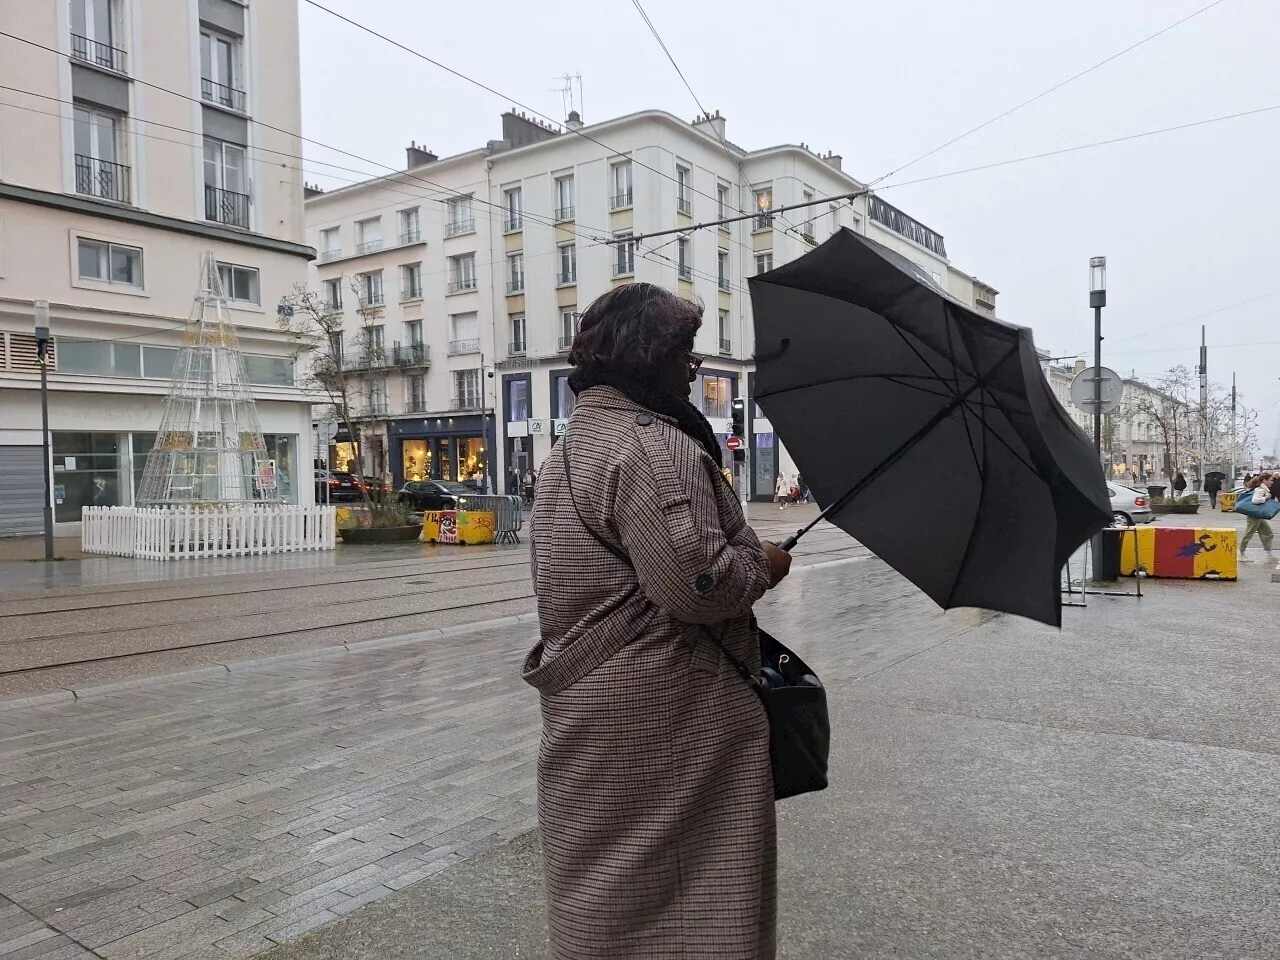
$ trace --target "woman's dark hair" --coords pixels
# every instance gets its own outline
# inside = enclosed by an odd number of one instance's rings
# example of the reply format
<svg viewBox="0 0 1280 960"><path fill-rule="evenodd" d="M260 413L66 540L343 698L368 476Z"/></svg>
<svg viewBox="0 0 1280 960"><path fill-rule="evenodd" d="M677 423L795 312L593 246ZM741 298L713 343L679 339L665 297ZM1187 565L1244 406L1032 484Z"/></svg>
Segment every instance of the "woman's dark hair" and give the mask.
<svg viewBox="0 0 1280 960"><path fill-rule="evenodd" d="M661 364L682 353L693 350L695 336L701 325L703 307L651 283L634 283L618 287L597 298L582 315L568 361L583 374L610 374L643 380L653 380Z"/></svg>

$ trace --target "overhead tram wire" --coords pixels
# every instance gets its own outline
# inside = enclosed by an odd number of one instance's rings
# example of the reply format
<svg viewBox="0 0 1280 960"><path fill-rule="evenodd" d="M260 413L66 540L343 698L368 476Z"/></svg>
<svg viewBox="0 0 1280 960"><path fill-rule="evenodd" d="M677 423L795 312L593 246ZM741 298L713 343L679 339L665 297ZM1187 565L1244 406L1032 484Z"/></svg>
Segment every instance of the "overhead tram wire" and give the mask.
<svg viewBox="0 0 1280 960"><path fill-rule="evenodd" d="M247 118L248 121L264 129L273 131L323 149L331 151L389 171L394 175L413 179L458 198L470 198L488 207L506 211L502 204L493 202L435 182L416 174L411 170L399 170L387 164L361 156L345 149L333 146L254 118ZM71 54L20 36L0 30L0 36L40 49L68 60L74 59ZM135 77L132 82L202 106L203 100L176 90ZM592 236L583 239L597 239ZM555 224L552 220L548 225Z"/></svg>
<svg viewBox="0 0 1280 960"><path fill-rule="evenodd" d="M1213 0L1206 5L1150 35L1062 81L990 119L899 166L871 182L869 186L873 187L927 158L987 127L1079 79L1219 5L1225 0Z"/></svg>

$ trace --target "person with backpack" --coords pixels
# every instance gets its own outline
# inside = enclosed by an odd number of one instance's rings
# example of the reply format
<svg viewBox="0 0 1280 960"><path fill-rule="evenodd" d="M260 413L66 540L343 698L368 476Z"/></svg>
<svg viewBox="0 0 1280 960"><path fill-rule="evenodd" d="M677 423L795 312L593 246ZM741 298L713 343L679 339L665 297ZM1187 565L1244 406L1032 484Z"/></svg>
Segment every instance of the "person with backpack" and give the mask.
<svg viewBox="0 0 1280 960"><path fill-rule="evenodd" d="M1245 552L1250 541L1256 534L1261 542L1267 562L1276 562L1279 558L1273 552L1274 532L1268 519L1258 515L1246 514L1247 520L1245 532L1240 541L1239 552L1239 562L1251 562L1252 558L1246 557ZM1280 477L1269 473L1263 473L1251 480L1247 488L1252 490L1251 495L1247 493L1240 498L1248 497L1251 505L1262 506L1270 500L1280 499L1276 497L1277 489L1280 484Z"/></svg>
<svg viewBox="0 0 1280 960"><path fill-rule="evenodd" d="M1206 480L1204 484L1204 491L1209 496L1211 504L1211 509L1217 509L1218 495L1222 488L1222 481L1216 473L1210 475Z"/></svg>
<svg viewBox="0 0 1280 960"><path fill-rule="evenodd" d="M1187 481L1183 473L1178 471L1175 477L1172 485L1176 498L1181 499L1187 487Z"/></svg>

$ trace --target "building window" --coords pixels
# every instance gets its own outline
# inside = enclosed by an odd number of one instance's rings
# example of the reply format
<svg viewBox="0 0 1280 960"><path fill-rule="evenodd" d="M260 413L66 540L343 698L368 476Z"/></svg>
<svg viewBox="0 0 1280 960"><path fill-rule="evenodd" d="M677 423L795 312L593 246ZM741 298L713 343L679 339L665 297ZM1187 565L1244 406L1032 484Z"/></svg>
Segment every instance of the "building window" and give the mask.
<svg viewBox="0 0 1280 960"><path fill-rule="evenodd" d="M381 306L384 302L383 277L382 270L359 275L358 279L360 290L360 308L364 309L372 307Z"/></svg>
<svg viewBox="0 0 1280 960"><path fill-rule="evenodd" d="M574 176L565 176L555 179L555 199L556 203L555 220L560 221L575 219L575 191Z"/></svg>
<svg viewBox="0 0 1280 960"><path fill-rule="evenodd" d="M476 263L474 254L467 254L448 258L450 279L448 291L450 294L477 289Z"/></svg>
<svg viewBox="0 0 1280 960"><path fill-rule="evenodd" d="M421 263L415 263L402 266L401 287L401 300L406 301L420 299L423 294L422 290L421 271Z"/></svg>
<svg viewBox="0 0 1280 960"><path fill-rule="evenodd" d="M130 169L124 162L124 119L121 115L94 108L75 106L74 111L74 150L76 191L81 194L124 203L131 202Z"/></svg>
<svg viewBox="0 0 1280 960"><path fill-rule="evenodd" d="M692 280L691 249L691 243L689 238L685 237L681 237L677 243L678 265L678 275L680 279L688 280Z"/></svg>
<svg viewBox="0 0 1280 960"><path fill-rule="evenodd" d="M201 77L202 95L204 100L241 112L245 111L245 95L242 88L240 61L240 46L238 40L207 30L202 30L200 36Z"/></svg>
<svg viewBox="0 0 1280 960"><path fill-rule="evenodd" d="M260 304L259 269L219 262L217 267L224 294L230 301Z"/></svg>
<svg viewBox="0 0 1280 960"><path fill-rule="evenodd" d="M560 244L558 248L559 256L559 268L557 279L558 285L569 285L577 282L576 243Z"/></svg>
<svg viewBox="0 0 1280 960"><path fill-rule="evenodd" d="M528 379L521 378L507 381L507 411L506 415L509 422L518 422L530 419L529 384Z"/></svg>
<svg viewBox="0 0 1280 960"><path fill-rule="evenodd" d="M509 347L509 354L517 356L524 355L527 351L527 324L525 314L521 313L511 315L509 319L511 337Z"/></svg>
<svg viewBox="0 0 1280 960"><path fill-rule="evenodd" d="M810 243L814 243L814 228L813 223L812 206L805 207L807 219L801 223L801 228L802 236ZM807 204L812 204L814 200L814 194L812 190L807 189L803 191L803 201Z"/></svg>
<svg viewBox="0 0 1280 960"><path fill-rule="evenodd" d="M321 230L320 237L319 262L325 262L341 258L340 227L333 227Z"/></svg>
<svg viewBox="0 0 1280 960"><path fill-rule="evenodd" d="M446 202L446 213L445 236L455 236L475 232L475 223L471 196L449 198Z"/></svg>
<svg viewBox="0 0 1280 960"><path fill-rule="evenodd" d="M71 0L71 49L73 58L107 69L122 73L126 71L125 51L121 49L123 35L119 0Z"/></svg>
<svg viewBox="0 0 1280 960"><path fill-rule="evenodd" d="M701 390L694 395L701 398L701 411L706 417L721 419L730 418L733 393L733 380L729 377L722 377L710 375L701 376Z"/></svg>
<svg viewBox="0 0 1280 960"><path fill-rule="evenodd" d="M404 324L405 337L408 345L421 345L423 342L422 335L422 321L409 321Z"/></svg>
<svg viewBox="0 0 1280 960"><path fill-rule="evenodd" d="M523 200L522 187L507 189L504 193L505 221L505 231L510 232L522 229L523 223Z"/></svg>
<svg viewBox="0 0 1280 960"><path fill-rule="evenodd" d="M730 312L727 310L720 310L718 316L718 328L719 350L720 354L727 354L731 353L732 346L730 334Z"/></svg>
<svg viewBox="0 0 1280 960"><path fill-rule="evenodd" d="M686 167L677 164L676 172L677 190L677 204L679 212L692 215L691 170Z"/></svg>
<svg viewBox="0 0 1280 960"><path fill-rule="evenodd" d="M425 397L425 377L419 374L408 377L407 412L422 412L426 410Z"/></svg>
<svg viewBox="0 0 1280 960"><path fill-rule="evenodd" d="M558 340L558 350L568 350L572 345L573 340L578 331L579 315L576 309L576 305L561 307L561 328Z"/></svg>
<svg viewBox="0 0 1280 960"><path fill-rule="evenodd" d="M729 196L730 190L729 186L725 184L717 184L717 219L725 219L732 216L733 211Z"/></svg>
<svg viewBox="0 0 1280 960"><path fill-rule="evenodd" d="M772 250L755 254L755 260L756 276L765 273L773 269L773 255Z"/></svg>
<svg viewBox="0 0 1280 960"><path fill-rule="evenodd" d="M85 239L78 239L78 269L80 279L96 281L116 285L141 288L143 282L142 261L142 250L138 248Z"/></svg>
<svg viewBox="0 0 1280 960"><path fill-rule="evenodd" d="M453 408L460 410L469 410L478 409L481 405L481 394L480 390L481 374L480 369L454 370L454 395Z"/></svg>
<svg viewBox="0 0 1280 960"><path fill-rule="evenodd" d="M632 164L630 160L614 163L611 168L612 184L611 209L618 209L633 206Z"/></svg>
<svg viewBox="0 0 1280 960"><path fill-rule="evenodd" d="M615 277L632 276L635 272L635 242L631 239L632 233L629 231L621 233L614 234L615 257L613 275Z"/></svg>
<svg viewBox="0 0 1280 960"><path fill-rule="evenodd" d="M244 147L205 136L204 152L205 217L210 221L248 229L249 224L249 200Z"/></svg>
<svg viewBox="0 0 1280 960"><path fill-rule="evenodd" d="M722 249L718 249L717 256L717 274L718 286L720 290L726 291L730 291L730 255L728 250Z"/></svg>
<svg viewBox="0 0 1280 960"><path fill-rule="evenodd" d="M831 233L833 234L838 232L840 228L840 212L838 204L831 204L829 208L831 225Z"/></svg>
<svg viewBox="0 0 1280 960"><path fill-rule="evenodd" d="M510 294L522 293L525 287L524 268L524 259L522 251L508 255L507 277L506 292Z"/></svg>
<svg viewBox="0 0 1280 960"><path fill-rule="evenodd" d="M385 416L388 412L388 389L386 377L378 377L369 381L367 389L367 416Z"/></svg>
<svg viewBox="0 0 1280 960"><path fill-rule="evenodd" d="M381 226L381 217L375 217L356 222L357 254L367 254L382 249L383 241Z"/></svg>
<svg viewBox="0 0 1280 960"><path fill-rule="evenodd" d="M461 355L479 352L480 348L478 315L475 311L459 314L455 314L450 317L451 339L449 346L449 355Z"/></svg>
<svg viewBox="0 0 1280 960"><path fill-rule="evenodd" d="M339 312L343 309L342 288L342 282L340 278L325 280L323 284L323 293L322 309L327 313L334 313Z"/></svg>
<svg viewBox="0 0 1280 960"><path fill-rule="evenodd" d="M763 230L772 228L773 216L767 212L773 210L773 195L772 186L755 189L754 193L755 205L757 212L753 225L755 230Z"/></svg>
<svg viewBox="0 0 1280 960"><path fill-rule="evenodd" d="M359 334L363 347L370 352L380 352L384 349L385 341L385 329L383 324L366 325L360 329Z"/></svg>
<svg viewBox="0 0 1280 960"><path fill-rule="evenodd" d="M417 244L421 240L419 207L399 211L399 224L400 228L399 239L399 245Z"/></svg>

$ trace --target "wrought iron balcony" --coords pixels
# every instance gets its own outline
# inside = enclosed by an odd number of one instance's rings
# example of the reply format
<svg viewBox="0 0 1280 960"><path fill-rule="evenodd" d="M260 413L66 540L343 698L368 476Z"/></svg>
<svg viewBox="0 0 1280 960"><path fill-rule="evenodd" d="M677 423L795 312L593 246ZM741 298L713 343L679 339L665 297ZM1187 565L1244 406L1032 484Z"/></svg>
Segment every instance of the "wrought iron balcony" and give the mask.
<svg viewBox="0 0 1280 960"><path fill-rule="evenodd" d="M718 277L718 286L721 291L729 292L731 290L731 286L729 278L724 276Z"/></svg>
<svg viewBox="0 0 1280 960"><path fill-rule="evenodd" d="M205 185L205 219L215 222L248 229L249 223L249 195L207 185Z"/></svg>
<svg viewBox="0 0 1280 960"><path fill-rule="evenodd" d="M382 306L385 302L384 293L381 287L374 289L368 289L358 297L359 309L368 309Z"/></svg>
<svg viewBox="0 0 1280 960"><path fill-rule="evenodd" d="M399 235L398 242L400 246L405 246L419 243L421 240L421 233L419 229L415 229L404 232Z"/></svg>
<svg viewBox="0 0 1280 960"><path fill-rule="evenodd" d="M721 355L731 355L732 351L732 345L731 340L723 338L719 338L719 351Z"/></svg>
<svg viewBox="0 0 1280 960"><path fill-rule="evenodd" d="M557 349L560 351L567 351L571 349L574 338L562 336L557 340Z"/></svg>
<svg viewBox="0 0 1280 960"><path fill-rule="evenodd" d="M362 407L360 412L360 416L365 417L379 417L388 415L388 405L386 400L371 400Z"/></svg>
<svg viewBox="0 0 1280 960"><path fill-rule="evenodd" d="M71 55L74 59L119 73L126 73L126 53L122 49L73 33L71 33Z"/></svg>
<svg viewBox="0 0 1280 960"><path fill-rule="evenodd" d="M319 252L317 259L319 263L324 263L333 261L341 258L343 254L341 248L338 248Z"/></svg>
<svg viewBox="0 0 1280 960"><path fill-rule="evenodd" d="M422 298L423 294L421 282L405 284L402 288L400 298L402 302L414 300Z"/></svg>
<svg viewBox="0 0 1280 960"><path fill-rule="evenodd" d="M229 85L220 83L207 78L201 78L202 99L241 113L245 112L246 102L245 92Z"/></svg>
<svg viewBox="0 0 1280 960"><path fill-rule="evenodd" d="M430 365L430 352L429 345L424 343L411 343L407 344L396 344L393 350L395 364L400 367L422 367Z"/></svg>
<svg viewBox="0 0 1280 960"><path fill-rule="evenodd" d="M527 353L527 343L523 341L516 341L508 345L508 356L517 357L524 357Z"/></svg>
<svg viewBox="0 0 1280 960"><path fill-rule="evenodd" d="M693 275L691 266L687 264L678 264L678 275L680 279L687 280L692 280Z"/></svg>
<svg viewBox="0 0 1280 960"><path fill-rule="evenodd" d="M123 203L131 203L131 170L128 166L78 154L75 157L75 172L77 193Z"/></svg>
<svg viewBox="0 0 1280 960"><path fill-rule="evenodd" d="M346 371L381 369L391 366L391 358L386 349L381 346L369 343L361 339L354 339L344 353L342 359L342 367Z"/></svg>
<svg viewBox="0 0 1280 960"><path fill-rule="evenodd" d="M448 294L454 294L477 289L478 285L478 280L474 277L462 277L450 281L448 285Z"/></svg>
<svg viewBox="0 0 1280 960"><path fill-rule="evenodd" d="M523 216L521 212L516 214L508 214L504 222L504 232L509 233L521 230L523 227Z"/></svg>
<svg viewBox="0 0 1280 960"><path fill-rule="evenodd" d="M509 295L523 293L525 289L525 285L524 278L522 277L516 280L511 280L506 283L506 293Z"/></svg>
<svg viewBox="0 0 1280 960"><path fill-rule="evenodd" d="M330 316L343 312L343 303L339 300L326 299L321 302L321 310L323 315Z"/></svg>
<svg viewBox="0 0 1280 960"><path fill-rule="evenodd" d="M480 410L482 403L479 396L463 396L465 397L455 398L450 401L450 411L467 411Z"/></svg>
<svg viewBox="0 0 1280 960"><path fill-rule="evenodd" d="M428 408L424 398L411 398L406 402L405 413L424 413L428 412Z"/></svg>
<svg viewBox="0 0 1280 960"><path fill-rule="evenodd" d="M561 222L575 219L575 207L571 205L559 208L555 212L555 220Z"/></svg>
<svg viewBox="0 0 1280 960"><path fill-rule="evenodd" d="M614 262L612 276L615 278L634 275L635 271L634 260L627 262Z"/></svg>
<svg viewBox="0 0 1280 960"><path fill-rule="evenodd" d="M757 215L753 221L753 231L760 231L772 229L773 223L773 216L769 214Z"/></svg>
<svg viewBox="0 0 1280 960"><path fill-rule="evenodd" d="M446 222L444 231L446 237L452 237L475 232L475 218Z"/></svg>
<svg viewBox="0 0 1280 960"><path fill-rule="evenodd" d="M562 272L557 274L557 285L562 286L571 285L577 282L576 270L568 272Z"/></svg>
<svg viewBox="0 0 1280 960"><path fill-rule="evenodd" d="M618 209L628 207L633 205L633 190L629 190L615 195L611 199L611 209Z"/></svg>
<svg viewBox="0 0 1280 960"><path fill-rule="evenodd" d="M450 342L448 346L448 352L450 356L454 356L477 353L480 351L480 340L474 339L457 340Z"/></svg>
<svg viewBox="0 0 1280 960"><path fill-rule="evenodd" d="M678 211L687 215L692 215L692 200L686 197L679 197L677 200Z"/></svg>
<svg viewBox="0 0 1280 960"><path fill-rule="evenodd" d="M383 242L381 238L376 238L360 243L357 247L357 255L363 255L379 251L383 248Z"/></svg>

